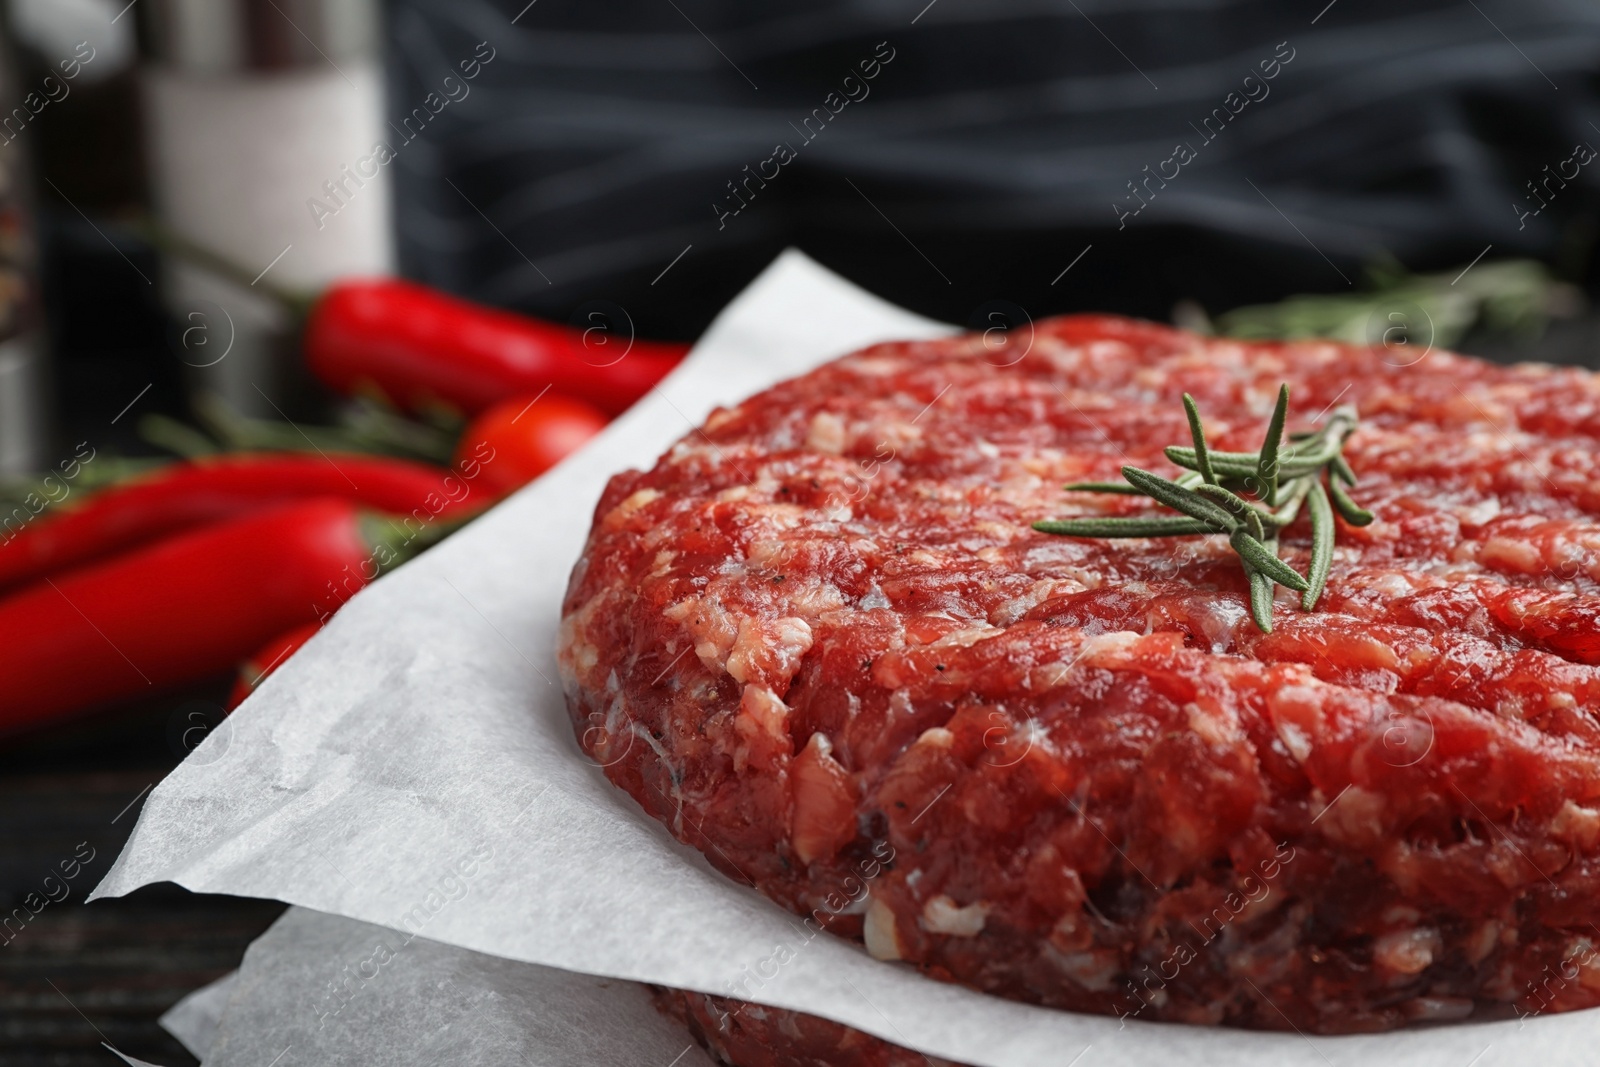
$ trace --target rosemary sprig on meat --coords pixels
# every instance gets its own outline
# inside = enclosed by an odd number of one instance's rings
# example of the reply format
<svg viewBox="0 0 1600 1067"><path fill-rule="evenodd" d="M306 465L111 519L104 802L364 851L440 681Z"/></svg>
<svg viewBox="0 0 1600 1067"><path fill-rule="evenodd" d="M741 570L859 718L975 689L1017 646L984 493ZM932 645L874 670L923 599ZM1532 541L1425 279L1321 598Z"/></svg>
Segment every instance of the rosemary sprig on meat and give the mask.
<svg viewBox="0 0 1600 1067"><path fill-rule="evenodd" d="M1283 442L1290 387L1282 385L1262 448L1253 453L1215 451L1209 448L1195 401L1187 392L1183 397L1193 446L1167 446L1166 458L1188 471L1173 481L1132 465L1121 468L1126 483L1078 482L1065 486L1066 490L1144 495L1180 514L1124 517L1089 516L1036 522L1032 528L1048 534L1102 538L1226 534L1249 579L1251 615L1259 629L1270 634L1274 583L1301 592L1301 610L1312 611L1325 588L1332 557L1336 512L1353 526L1372 523L1374 515L1356 505L1343 487L1356 485L1356 477L1342 455L1343 445L1359 423L1353 406L1337 407L1319 429L1289 434L1286 447ZM1303 507L1308 513L1313 538L1308 573L1303 576L1278 557L1278 534L1296 520Z"/></svg>

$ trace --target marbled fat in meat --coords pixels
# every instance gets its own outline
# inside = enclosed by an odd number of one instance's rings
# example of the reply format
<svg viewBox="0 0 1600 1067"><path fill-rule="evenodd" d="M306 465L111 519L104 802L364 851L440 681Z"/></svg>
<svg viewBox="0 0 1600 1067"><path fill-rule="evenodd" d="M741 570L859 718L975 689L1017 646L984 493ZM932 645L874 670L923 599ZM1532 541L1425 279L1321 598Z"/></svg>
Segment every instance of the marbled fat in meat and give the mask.
<svg viewBox="0 0 1600 1067"><path fill-rule="evenodd" d="M560 662L580 743L619 787L722 871L878 955L990 993L1063 1009L1172 1021L1339 1033L1485 1014L1566 1010L1600 1004L1600 492L1600 377L1573 368L1498 366L1438 351L1403 367L1385 351L1324 342L1242 343L1099 315L1040 322L1025 357L996 359L980 335L873 346L714 413L648 470L619 473L606 488L565 600ZM1270 636L1249 621L1246 578L1224 537L1112 541L1045 536L1028 525L1043 518L1150 511L1143 498L1063 492L1069 480L1114 480L1125 463L1176 476L1160 449L1188 439L1180 393L1195 395L1216 449L1254 451L1282 381L1291 384L1290 430L1305 428L1334 403L1355 405L1363 421L1345 450L1376 523L1340 528L1328 591L1314 613L1280 588ZM1285 560L1305 572L1310 536L1303 518L1282 540ZM858 898L840 892L870 859L892 852Z"/></svg>

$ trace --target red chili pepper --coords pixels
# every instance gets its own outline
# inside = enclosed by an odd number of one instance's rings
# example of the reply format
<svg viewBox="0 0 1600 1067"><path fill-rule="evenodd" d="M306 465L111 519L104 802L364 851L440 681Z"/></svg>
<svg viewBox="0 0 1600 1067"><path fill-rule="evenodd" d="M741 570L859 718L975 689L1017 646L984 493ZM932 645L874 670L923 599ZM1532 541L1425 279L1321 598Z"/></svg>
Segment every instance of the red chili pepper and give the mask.
<svg viewBox="0 0 1600 1067"><path fill-rule="evenodd" d="M474 494L472 480L444 469L396 459L342 455L330 457L272 454L240 455L176 464L147 476L96 492L81 504L42 514L0 545L0 589L101 558L170 534L284 502L318 496L341 496L386 512L404 514L421 507L445 516L485 501L483 493ZM485 483L480 487L493 498L501 492Z"/></svg>
<svg viewBox="0 0 1600 1067"><path fill-rule="evenodd" d="M33 585L0 602L0 734L40 726L81 711L222 674L274 635L326 617L372 578L444 535L454 524L437 521L417 531L342 499L320 498L282 506L204 528Z"/></svg>
<svg viewBox="0 0 1600 1067"><path fill-rule="evenodd" d="M314 305L305 329L305 351L311 369L329 387L346 395L374 386L396 405L413 410L444 401L470 416L510 396L536 393L547 387L583 400L614 416L633 404L682 359L687 344L635 341L599 329L579 330L473 304L414 283L385 279L344 281L331 286Z"/></svg>
<svg viewBox="0 0 1600 1067"><path fill-rule="evenodd" d="M231 711L239 706L262 682L320 629L322 623L308 623L278 635L257 650L242 664L227 703L227 709Z"/></svg>

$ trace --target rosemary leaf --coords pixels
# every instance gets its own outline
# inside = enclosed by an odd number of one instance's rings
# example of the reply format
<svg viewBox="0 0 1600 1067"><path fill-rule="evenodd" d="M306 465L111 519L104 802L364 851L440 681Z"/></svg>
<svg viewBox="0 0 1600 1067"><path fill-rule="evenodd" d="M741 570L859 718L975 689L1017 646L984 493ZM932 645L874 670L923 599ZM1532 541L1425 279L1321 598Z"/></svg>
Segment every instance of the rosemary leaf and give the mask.
<svg viewBox="0 0 1600 1067"><path fill-rule="evenodd" d="M1358 426L1357 412L1349 405L1334 409L1320 428L1285 434L1290 387L1282 385L1262 449L1256 453L1220 452L1209 448L1197 406L1188 393L1183 398L1193 446L1168 446L1164 453L1185 472L1171 480L1132 465L1121 468L1127 483L1079 482L1068 485L1067 490L1144 495L1182 515L1090 516L1035 522L1034 529L1046 533L1083 537L1158 537L1225 533L1240 559L1250 582L1250 612L1259 629L1271 633L1275 583L1300 592L1302 609L1314 610L1328 581L1336 532L1335 511L1353 526L1374 522L1373 514L1355 504L1342 485L1355 485L1355 475L1341 454L1345 441ZM1308 500L1313 546L1307 577L1278 557L1279 532L1294 523Z"/></svg>
<svg viewBox="0 0 1600 1067"><path fill-rule="evenodd" d="M1242 475L1254 473L1257 460L1256 454L1234 453L1224 453L1208 449L1207 458L1214 474L1225 472ZM1173 445L1164 449L1167 458L1177 465L1196 471L1200 470L1198 454L1193 447Z"/></svg>
<svg viewBox="0 0 1600 1067"><path fill-rule="evenodd" d="M1196 469L1201 475L1204 482L1212 485L1217 484L1217 479L1210 463L1202 422L1195 402L1192 396L1185 391L1182 397L1191 432L1197 464Z"/></svg>
<svg viewBox="0 0 1600 1067"><path fill-rule="evenodd" d="M1245 528L1252 537L1263 544L1263 548L1266 548L1267 535L1257 512L1252 508L1245 515L1246 524ZM1269 553L1276 556L1275 549L1268 549Z"/></svg>
<svg viewBox="0 0 1600 1067"><path fill-rule="evenodd" d="M1276 515L1261 509L1224 486L1200 484L1193 487L1194 492L1218 503L1240 518L1251 515L1265 525L1276 527L1280 524Z"/></svg>
<svg viewBox="0 0 1600 1067"><path fill-rule="evenodd" d="M1350 405L1341 405L1333 410L1324 424L1314 432L1314 439L1334 444L1336 453L1358 426L1359 420L1356 409Z"/></svg>
<svg viewBox="0 0 1600 1067"><path fill-rule="evenodd" d="M1222 532L1233 531L1237 526L1237 520L1222 507L1177 484L1152 473L1133 466L1124 466L1121 471L1127 480L1146 495L1186 515L1221 528Z"/></svg>
<svg viewBox="0 0 1600 1067"><path fill-rule="evenodd" d="M1310 489L1316 482L1316 475L1294 478L1281 492L1284 500L1273 513L1274 523L1278 528L1286 528L1293 524Z"/></svg>
<svg viewBox="0 0 1600 1067"><path fill-rule="evenodd" d="M1313 482L1309 496L1309 511L1312 533L1311 559L1308 574L1309 587L1302 593L1301 608L1306 611L1313 610L1324 589L1331 565L1335 532L1333 511L1327 494L1320 482Z"/></svg>
<svg viewBox="0 0 1600 1067"><path fill-rule="evenodd" d="M1287 470L1293 470L1296 474L1319 470L1327 465L1339 452L1342 442L1335 438L1330 440L1317 438L1302 442L1288 450L1280 460L1280 466Z"/></svg>
<svg viewBox="0 0 1600 1067"><path fill-rule="evenodd" d="M1068 491L1111 493L1123 495L1144 495L1142 491L1125 482L1103 482L1085 481L1065 484L1063 488ZM1173 482L1183 488L1190 488L1203 483L1201 476L1196 472L1187 472Z"/></svg>
<svg viewBox="0 0 1600 1067"><path fill-rule="evenodd" d="M1348 438L1358 425L1359 419L1356 408L1350 404L1344 404L1334 409L1325 428L1331 426L1336 428L1341 441Z"/></svg>
<svg viewBox="0 0 1600 1067"><path fill-rule="evenodd" d="M1157 537L1220 533L1225 531L1209 523L1192 518L1175 516L1138 516L1134 517L1096 517L1038 521L1033 524L1033 528L1044 533L1078 537L1115 538Z"/></svg>
<svg viewBox="0 0 1600 1067"><path fill-rule="evenodd" d="M1086 481L1066 484L1063 488L1068 491L1111 493L1129 495L1142 495L1140 491L1127 483Z"/></svg>
<svg viewBox="0 0 1600 1067"><path fill-rule="evenodd" d="M1257 476L1261 489L1259 496L1269 507L1275 505L1279 474L1278 452L1282 441L1290 393L1288 383L1283 383L1280 388L1280 392L1269 425L1265 441L1259 454Z"/></svg>
<svg viewBox="0 0 1600 1067"><path fill-rule="evenodd" d="M1247 567L1250 587L1250 609L1253 620L1260 631L1267 634L1272 633L1272 609L1274 598L1274 586L1271 579L1259 571Z"/></svg>
<svg viewBox="0 0 1600 1067"><path fill-rule="evenodd" d="M1273 580L1294 590L1303 592L1310 587L1305 578L1271 553L1242 526L1233 530L1230 536L1231 545L1247 564Z"/></svg>
<svg viewBox="0 0 1600 1067"><path fill-rule="evenodd" d="M1296 439L1289 449L1284 451L1282 462L1287 465L1323 467L1339 454L1345 441L1357 425L1353 409L1342 407L1335 410L1324 425L1303 438Z"/></svg>
<svg viewBox="0 0 1600 1067"><path fill-rule="evenodd" d="M1222 466L1246 466L1253 472L1258 459L1258 453L1228 452L1208 448L1208 456L1214 468ZM1168 446L1167 451L1169 456L1174 453L1185 457L1183 465L1197 470L1197 458L1193 446Z"/></svg>
<svg viewBox="0 0 1600 1067"><path fill-rule="evenodd" d="M1210 450L1208 457L1214 472L1222 482L1232 479L1246 481L1253 486L1258 478L1258 454L1222 453ZM1329 462L1329 458L1334 452L1323 450L1306 456L1287 452L1279 457L1279 476L1282 481L1318 471ZM1164 449L1165 456L1176 465L1194 471L1198 471L1198 459L1192 447L1172 445Z"/></svg>
<svg viewBox="0 0 1600 1067"><path fill-rule="evenodd" d="M1353 501L1335 479L1330 478L1327 487L1332 504L1348 524L1355 526L1365 526L1374 521L1374 513L1362 508Z"/></svg>

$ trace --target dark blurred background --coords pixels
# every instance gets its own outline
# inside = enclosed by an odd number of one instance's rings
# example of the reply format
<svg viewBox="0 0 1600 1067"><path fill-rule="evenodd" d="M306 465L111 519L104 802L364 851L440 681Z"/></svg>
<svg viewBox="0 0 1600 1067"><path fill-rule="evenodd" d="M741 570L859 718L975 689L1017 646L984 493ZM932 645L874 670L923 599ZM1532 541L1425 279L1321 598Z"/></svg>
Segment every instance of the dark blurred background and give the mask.
<svg viewBox="0 0 1600 1067"><path fill-rule="evenodd" d="M147 415L189 420L198 390L215 389L248 411L270 392L292 414L319 408L293 362L293 324L253 287L158 252L161 233L193 240L272 284L308 293L345 274L396 272L472 299L567 323L597 301L622 308L641 337L689 340L782 249L793 244L873 293L958 325L1096 309L1250 334L1308 314L1321 331L1371 339L1391 322L1387 301L1444 315L1459 346L1497 358L1600 364L1594 315L1600 188L1600 6L1577 1L910 0L741 4L700 0L11 0L5 93L25 112L0 128L0 467L25 472L87 440L112 457L153 455ZM147 789L184 755L190 714L217 715L227 679L0 748L0 902L11 908L82 842L96 855L65 899L0 949L0 1065L111 1063L101 1042L162 1063L194 1062L153 1021L178 996L231 968L277 907L158 891L84 907L81 899L113 859ZM189 330L227 320L236 356L207 367ZM388 150L375 178L345 176L380 141ZM1236 314L1302 293L1345 299ZM1509 316L1484 311L1509 286L1523 303Z"/></svg>
<svg viewBox="0 0 1600 1067"><path fill-rule="evenodd" d="M1096 308L1164 320L1184 297L1214 312L1303 292L1341 291L1381 255L1423 272L1463 266L1492 242L1491 258L1534 256L1586 288L1593 283L1597 180L1586 170L1539 215L1520 224L1516 204L1534 207L1526 188L1583 142L1600 143L1600 8L1578 3L1286 3L1168 2L1156 0L727 5L595 4L542 0L504 35L504 3L445 1L399 5L391 12L391 100L420 100L452 57L489 38L500 51L469 102L396 166L400 265L408 275L557 318L590 296L622 302L647 334L689 338L783 246L795 243L833 269L904 306L957 324L990 298L1009 299L1037 315ZM809 143L795 129L881 41L896 58ZM1266 59L1294 56L1212 142L1194 129ZM717 213L736 203L728 191L781 142L794 144L798 157L719 230ZM1120 229L1116 206L1139 207L1127 187L1158 168L1180 141L1194 145L1198 157ZM661 268L692 243L681 263L652 287ZM1061 271L1089 244L1094 250L1057 283Z"/></svg>

